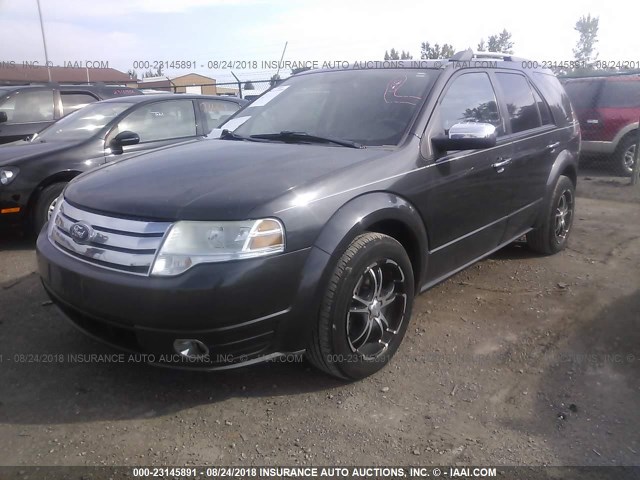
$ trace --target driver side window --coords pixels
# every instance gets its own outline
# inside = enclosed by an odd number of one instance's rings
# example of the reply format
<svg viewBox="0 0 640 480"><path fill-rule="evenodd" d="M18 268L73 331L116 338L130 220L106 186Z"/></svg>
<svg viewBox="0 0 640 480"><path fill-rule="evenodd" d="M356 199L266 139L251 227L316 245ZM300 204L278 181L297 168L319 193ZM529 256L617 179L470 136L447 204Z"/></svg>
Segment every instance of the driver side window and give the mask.
<svg viewBox="0 0 640 480"><path fill-rule="evenodd" d="M488 123L496 126L498 135L504 135L504 130L498 109L496 97L491 83L487 74L479 72L464 74L455 79L448 89L440 103L439 112L440 129L436 129L437 134L448 134L448 130L456 123Z"/></svg>
<svg viewBox="0 0 640 480"><path fill-rule="evenodd" d="M170 100L142 106L123 118L108 136L107 143L119 133L125 131L135 132L140 138L140 143L173 139L196 136L196 122L193 104L192 100Z"/></svg>

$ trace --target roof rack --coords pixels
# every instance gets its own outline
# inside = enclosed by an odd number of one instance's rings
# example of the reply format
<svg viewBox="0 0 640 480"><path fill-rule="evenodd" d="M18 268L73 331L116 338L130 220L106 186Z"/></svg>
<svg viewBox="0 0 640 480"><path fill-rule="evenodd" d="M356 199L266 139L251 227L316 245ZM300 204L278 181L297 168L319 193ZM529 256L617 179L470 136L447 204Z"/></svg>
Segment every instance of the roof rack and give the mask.
<svg viewBox="0 0 640 480"><path fill-rule="evenodd" d="M483 52L475 51L468 49L463 51L459 51L450 58L449 57L449 61L458 61L467 62L476 59L493 59L512 62L513 61L521 61L522 59L513 55L508 53L492 52Z"/></svg>

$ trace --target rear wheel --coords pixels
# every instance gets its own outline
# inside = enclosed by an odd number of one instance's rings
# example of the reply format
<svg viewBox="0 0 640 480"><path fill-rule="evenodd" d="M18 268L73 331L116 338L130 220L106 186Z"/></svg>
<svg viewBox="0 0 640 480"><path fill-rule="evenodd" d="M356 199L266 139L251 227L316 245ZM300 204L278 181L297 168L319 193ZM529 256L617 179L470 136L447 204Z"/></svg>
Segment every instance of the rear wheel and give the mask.
<svg viewBox="0 0 640 480"><path fill-rule="evenodd" d="M40 232L44 225L49 219L55 208L57 200L67 183L55 183L43 189L40 193L36 202L33 214L33 225L36 236Z"/></svg>
<svg viewBox="0 0 640 480"><path fill-rule="evenodd" d="M361 379L382 369L396 352L405 334L410 318L414 294L414 280L412 268L407 254L401 244L391 237L376 233L366 233L355 238L340 259L326 288L318 320L307 353L310 362L321 370L333 376L349 380Z"/></svg>
<svg viewBox="0 0 640 480"><path fill-rule="evenodd" d="M628 177L632 175L635 161L635 155L637 135L635 134L625 136L621 141L613 155L614 168L617 174Z"/></svg>
<svg viewBox="0 0 640 480"><path fill-rule="evenodd" d="M566 176L560 176L557 182L550 202L545 209L544 216L544 223L538 228L528 233L526 237L530 248L540 253L547 254L554 254L564 249L568 241L573 222L575 209L575 187L572 181Z"/></svg>

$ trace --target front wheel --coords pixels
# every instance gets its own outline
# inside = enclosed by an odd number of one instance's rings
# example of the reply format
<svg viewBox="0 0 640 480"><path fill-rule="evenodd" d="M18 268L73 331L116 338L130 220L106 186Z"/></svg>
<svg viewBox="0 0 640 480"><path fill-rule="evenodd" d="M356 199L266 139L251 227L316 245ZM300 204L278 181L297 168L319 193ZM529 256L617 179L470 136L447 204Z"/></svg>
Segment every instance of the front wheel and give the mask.
<svg viewBox="0 0 640 480"><path fill-rule="evenodd" d="M560 176L554 189L550 202L546 207L544 213L543 224L538 228L528 233L526 237L529 247L535 251L545 254L554 254L559 252L564 249L567 244L573 222L575 210L575 187L572 181L566 176Z"/></svg>
<svg viewBox="0 0 640 480"><path fill-rule="evenodd" d="M46 187L41 191L35 204L35 208L33 214L33 225L36 236L38 234L49 219L55 208L57 200L67 183L56 183Z"/></svg>
<svg viewBox="0 0 640 480"><path fill-rule="evenodd" d="M317 324L314 329L307 356L311 363L322 371L339 378L353 380L361 379L382 369L390 360L397 350L404 336L410 319L414 293L414 280L412 267L407 254L401 244L391 237L377 233L365 233L355 238L339 260L325 290Z"/></svg>

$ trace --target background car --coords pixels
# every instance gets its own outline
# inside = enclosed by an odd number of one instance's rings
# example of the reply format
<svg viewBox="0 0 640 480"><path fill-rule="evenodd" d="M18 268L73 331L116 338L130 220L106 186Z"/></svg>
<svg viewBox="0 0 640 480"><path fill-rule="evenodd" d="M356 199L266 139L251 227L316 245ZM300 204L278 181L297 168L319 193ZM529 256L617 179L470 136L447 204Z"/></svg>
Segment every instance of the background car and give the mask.
<svg viewBox="0 0 640 480"><path fill-rule="evenodd" d="M606 155L611 161L617 174L628 176L632 175L640 114L640 74L620 74L601 77L566 78L563 83L578 116L582 132L581 153L589 157Z"/></svg>
<svg viewBox="0 0 640 480"><path fill-rule="evenodd" d="M7 86L0 87L0 144L26 139L30 136L40 131L58 119L84 106L101 100L124 96L141 95L140 91L134 88L119 86L108 86L103 84L89 85L66 85L48 84L44 85Z"/></svg>
<svg viewBox="0 0 640 480"><path fill-rule="evenodd" d="M132 96L112 99L91 104L65 117L36 135L31 141L8 145L0 146L0 222L31 221L37 232L45 223L66 183L84 171L107 162L128 157L172 144L204 138L206 134L248 102L232 97L168 94L149 96Z"/></svg>

